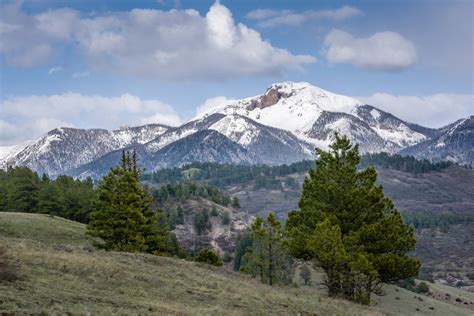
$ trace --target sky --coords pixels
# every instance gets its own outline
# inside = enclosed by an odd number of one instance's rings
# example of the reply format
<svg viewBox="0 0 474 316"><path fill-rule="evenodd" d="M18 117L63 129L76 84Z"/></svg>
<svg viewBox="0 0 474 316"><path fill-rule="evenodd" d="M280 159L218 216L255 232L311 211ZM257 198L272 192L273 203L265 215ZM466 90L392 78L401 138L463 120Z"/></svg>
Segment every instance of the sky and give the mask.
<svg viewBox="0 0 474 316"><path fill-rule="evenodd" d="M469 0L403 0L321 1L177 0L136 0L132 1L100 0L1 0L0 6L0 145L10 145L37 138L46 132L60 126L113 129L125 125L159 123L176 126L193 118L198 112L231 99L245 98L263 93L271 83L286 81L305 81L334 93L352 96L406 120L429 127L440 127L459 119L474 114L474 31L473 20L474 2Z"/></svg>

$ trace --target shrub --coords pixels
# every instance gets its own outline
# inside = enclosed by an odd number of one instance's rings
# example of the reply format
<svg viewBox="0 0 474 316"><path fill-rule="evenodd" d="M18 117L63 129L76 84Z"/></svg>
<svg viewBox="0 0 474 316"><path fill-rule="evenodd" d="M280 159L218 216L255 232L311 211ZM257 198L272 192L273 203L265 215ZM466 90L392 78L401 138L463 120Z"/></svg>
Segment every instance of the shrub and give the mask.
<svg viewBox="0 0 474 316"><path fill-rule="evenodd" d="M205 249L201 249L198 255L195 259L195 261L210 264L216 266L222 266L222 263L219 257L213 251L203 248Z"/></svg>
<svg viewBox="0 0 474 316"><path fill-rule="evenodd" d="M223 225L227 225L229 224L231 219L230 220L230 216L229 212L225 211L222 214L222 223Z"/></svg>
<svg viewBox="0 0 474 316"><path fill-rule="evenodd" d="M474 280L474 272L470 272L472 273L468 273L467 276L470 280Z"/></svg>
<svg viewBox="0 0 474 316"><path fill-rule="evenodd" d="M420 293L427 293L429 292L429 288L427 284L424 282L420 282L420 283L417 287L417 291Z"/></svg>
<svg viewBox="0 0 474 316"><path fill-rule="evenodd" d="M216 217L219 216L219 213L216 207L214 205L210 213L210 216Z"/></svg>

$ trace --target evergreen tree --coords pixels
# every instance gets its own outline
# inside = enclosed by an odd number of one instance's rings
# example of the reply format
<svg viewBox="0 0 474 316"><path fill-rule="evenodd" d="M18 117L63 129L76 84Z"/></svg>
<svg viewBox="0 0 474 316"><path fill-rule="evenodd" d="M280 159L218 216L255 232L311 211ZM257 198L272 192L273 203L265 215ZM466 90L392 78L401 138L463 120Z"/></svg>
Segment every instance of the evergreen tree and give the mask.
<svg viewBox="0 0 474 316"><path fill-rule="evenodd" d="M216 254L211 250L204 248L200 250L198 255L195 259L195 261L210 264L216 266L222 266L222 262L218 256L217 254Z"/></svg>
<svg viewBox="0 0 474 316"><path fill-rule="evenodd" d="M238 235L235 248L234 257L234 271L240 271L241 269L242 260L245 254L252 251L252 240L250 232L246 231Z"/></svg>
<svg viewBox="0 0 474 316"><path fill-rule="evenodd" d="M0 183L0 212L5 212L9 211L9 196L7 188L2 184L4 183Z"/></svg>
<svg viewBox="0 0 474 316"><path fill-rule="evenodd" d="M17 212L28 212L32 213L37 212L38 204L38 190L40 186L39 176L36 173L25 167L19 167L15 168L10 168L8 172L11 179L11 185L12 185L10 193L10 211Z"/></svg>
<svg viewBox="0 0 474 316"><path fill-rule="evenodd" d="M91 213L92 219L88 225L88 233L92 236L101 238L104 242L98 246L110 250L134 252L147 252L159 254L176 250L176 242L169 230L168 224L165 217L160 213L155 212L151 207L152 201L151 195L141 186L128 152L123 154L121 167L112 168L108 175L104 177L99 185L95 206L97 211Z"/></svg>
<svg viewBox="0 0 474 316"><path fill-rule="evenodd" d="M63 214L64 210L64 202L62 199L61 193L56 184L45 179L44 175L38 194L38 211L41 213L59 216Z"/></svg>
<svg viewBox="0 0 474 316"><path fill-rule="evenodd" d="M258 276L261 282L271 285L278 283L289 283L291 280L290 269L291 271L291 258L289 257L283 244L283 230L280 223L272 212L265 221L258 216L252 225L251 229L252 247L250 252L243 256L244 263L240 269L249 273L254 277Z"/></svg>
<svg viewBox="0 0 474 316"><path fill-rule="evenodd" d="M237 208L241 208L241 206L238 198L237 197L233 197L232 202L232 207Z"/></svg>
<svg viewBox="0 0 474 316"><path fill-rule="evenodd" d="M317 153L320 158L316 162L316 168L309 171L309 176L304 181L303 190L299 204L300 210L289 213L287 224L290 250L296 257L313 261L325 270L327 278L326 283L330 296L340 296L366 304L370 303L370 294L379 291L381 282L391 282L417 275L420 265L419 261L408 256L407 252L415 247L414 229L405 224L399 212L395 209L392 201L384 196L382 187L375 184L377 175L374 168L370 167L362 171L356 170L360 160L357 145L352 145L346 136L340 137L336 133L334 142L330 147L330 152L317 149Z"/></svg>

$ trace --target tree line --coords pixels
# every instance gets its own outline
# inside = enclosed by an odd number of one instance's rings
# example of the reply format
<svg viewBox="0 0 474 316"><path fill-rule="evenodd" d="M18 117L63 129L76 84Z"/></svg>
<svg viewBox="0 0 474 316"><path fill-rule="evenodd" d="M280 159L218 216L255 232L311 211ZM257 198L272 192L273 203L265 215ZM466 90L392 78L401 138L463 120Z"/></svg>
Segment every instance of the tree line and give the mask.
<svg viewBox="0 0 474 316"><path fill-rule="evenodd" d="M83 181L76 180L68 176L60 176L52 181L45 173L41 177L35 172L26 167L10 167L6 170L0 170L0 211L39 213L55 215L83 223L87 223L90 219L89 214L93 208L93 202L96 193L94 189L93 181L89 178Z"/></svg>
<svg viewBox="0 0 474 316"><path fill-rule="evenodd" d="M287 165L274 166L260 165L241 165L210 163L194 163L181 167L158 170L152 173L144 174L141 179L155 183L183 183L190 180L194 181L203 182L220 187L251 182L255 182L254 189L282 189L284 186L295 187L294 179L288 176L292 174L306 172L314 167L314 161L307 160ZM433 162L425 159L419 160L411 156L403 156L396 154L393 155L386 153L363 154L358 165L358 169L364 169L370 166L379 166L387 168L415 174L425 173L431 171L441 171L455 164L449 161Z"/></svg>
<svg viewBox="0 0 474 316"><path fill-rule="evenodd" d="M426 212L416 212L406 211L402 213L404 219L407 224L413 225L415 229L434 228L439 228L443 229L450 225L459 224L469 223L474 222L474 216L470 215L462 214L442 213Z"/></svg>
<svg viewBox="0 0 474 316"><path fill-rule="evenodd" d="M372 154L367 154L363 156L361 162L359 166L361 168L365 168L371 165L374 165L400 171L407 172L415 174L419 174L428 172L433 171L440 171L445 169L451 166L456 165L452 162L448 161L432 162L426 159L421 160L417 159L412 156L403 156L396 154L391 155L387 153L376 153Z"/></svg>

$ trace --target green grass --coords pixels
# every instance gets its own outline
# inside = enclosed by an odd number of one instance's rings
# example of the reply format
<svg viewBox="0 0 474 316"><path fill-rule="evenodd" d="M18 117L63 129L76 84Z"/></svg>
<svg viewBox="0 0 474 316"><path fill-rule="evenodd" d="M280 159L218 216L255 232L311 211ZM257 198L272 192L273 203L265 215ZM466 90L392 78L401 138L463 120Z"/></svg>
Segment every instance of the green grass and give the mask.
<svg viewBox="0 0 474 316"><path fill-rule="evenodd" d="M58 218L32 214L0 213L0 244L18 268L21 280L13 284L0 285L0 312L11 312L17 314L45 313L50 314L71 312L76 313L108 314L112 313L127 314L135 313L170 314L182 313L191 315L228 314L242 315L255 314L283 314L321 315L345 314L350 310L351 314L366 315L381 313L366 307L354 305L348 302L329 299L309 288L279 287L272 288L225 269L183 260L143 254L131 254L93 250L90 239L84 236L86 226Z"/></svg>
<svg viewBox="0 0 474 316"><path fill-rule="evenodd" d="M441 301L429 296L412 292L392 285L389 285L384 288L386 295L374 298L374 301L379 307L390 314L407 315L438 315L442 316L449 315L473 315L474 311L466 308L460 305L456 306L452 301ZM443 293L453 293L453 290L458 290L451 287L440 285L435 285L439 288L442 289ZM430 288L433 284L429 283ZM474 307L471 303L470 308Z"/></svg>
<svg viewBox="0 0 474 316"><path fill-rule="evenodd" d="M91 239L85 235L85 226L60 218L34 214L0 213L0 246L5 248L22 279L12 284L0 284L0 313L29 314L63 314L67 313L82 314L140 314L231 315L267 314L294 315L346 315L417 314L416 307L422 311L418 314L468 315L471 311L442 302L425 300L421 302L416 298L417 294L393 287L388 287L388 294L375 302L375 306L367 307L328 298L318 285L307 287L302 286L274 287L263 285L242 275L225 269L178 259L142 254L132 254L95 250L91 245ZM433 306L436 310L429 310L427 306Z"/></svg>
<svg viewBox="0 0 474 316"><path fill-rule="evenodd" d="M7 238L9 240L15 239L32 240L50 245L63 245L79 247L92 246L92 239L85 234L85 225L59 217L51 217L50 215L42 214L20 213L7 213L0 213L0 237L3 239Z"/></svg>

